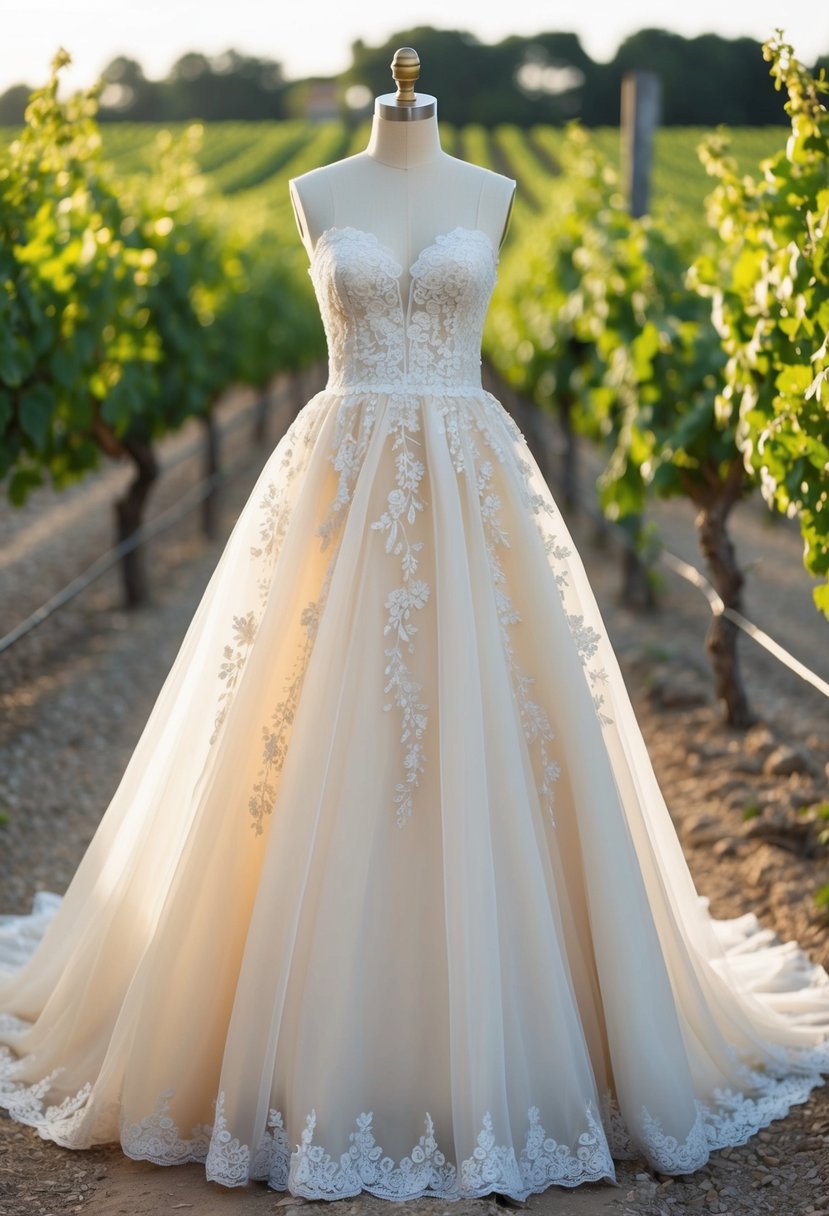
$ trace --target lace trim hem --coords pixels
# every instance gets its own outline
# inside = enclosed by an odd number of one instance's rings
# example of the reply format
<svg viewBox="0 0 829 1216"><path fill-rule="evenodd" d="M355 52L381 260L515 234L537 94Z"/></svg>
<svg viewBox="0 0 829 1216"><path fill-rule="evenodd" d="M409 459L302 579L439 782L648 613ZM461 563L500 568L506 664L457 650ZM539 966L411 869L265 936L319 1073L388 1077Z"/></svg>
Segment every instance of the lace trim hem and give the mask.
<svg viewBox="0 0 829 1216"><path fill-rule="evenodd" d="M670 1175L693 1173L705 1165L713 1151L746 1143L755 1133L808 1099L810 1092L825 1083L819 1071L776 1076L744 1069L745 1081L761 1091L753 1097L732 1089L716 1089L709 1103L696 1098L696 1118L688 1135L681 1141L663 1131L663 1120L642 1105L635 1128L622 1116L616 1097L606 1088L601 1098L601 1118L587 1105L585 1127L573 1149L546 1136L538 1107L530 1107L525 1145L517 1158L513 1146L496 1144L491 1115L485 1113L472 1155L457 1165L447 1161L437 1143L430 1114L425 1115L425 1132L408 1156L397 1162L385 1155L373 1136L373 1112L361 1112L349 1137L350 1148L336 1159L314 1139L316 1112L308 1114L299 1145L290 1143L281 1111L270 1109L266 1131L255 1153L229 1132L223 1091L216 1102L214 1123L194 1125L188 1137L183 1136L170 1114L171 1089L162 1094L151 1116L120 1128L120 1146L127 1157L163 1165L205 1163L207 1178L230 1187L264 1179L271 1188L318 1199L352 1196L364 1190L389 1199L413 1199L429 1194L446 1199L479 1197L496 1190L520 1201L553 1185L572 1186L605 1178L615 1182L614 1161L644 1158L653 1170ZM116 1109L93 1115L94 1095L90 1082L55 1106L45 1104L60 1069L30 1086L13 1079L23 1061L15 1059L7 1047L0 1047L0 1103L16 1121L34 1126L42 1137L76 1150L119 1137ZM829 1072L829 1044L814 1049L790 1050L791 1068L817 1067ZM3 1030L21 1029L25 1024L6 1017Z"/></svg>
<svg viewBox="0 0 829 1216"><path fill-rule="evenodd" d="M431 1115L424 1116L424 1133L409 1154L396 1163L376 1142L373 1129L373 1112L361 1112L349 1137L349 1148L336 1158L314 1140L317 1119L315 1109L308 1113L298 1146L289 1142L281 1111L270 1110L267 1130L255 1155L228 1131L222 1092L217 1101L214 1127L195 1126L185 1160L205 1163L207 1179L233 1188L253 1180L266 1181L270 1188L311 1199L332 1199L355 1196L365 1191L381 1198L402 1201L428 1196L452 1199L480 1197L496 1190L520 1201L553 1185L574 1187L586 1181L615 1180L615 1167L604 1128L589 1104L586 1110L586 1129L579 1136L574 1149L547 1136L537 1107L528 1109L528 1131L519 1158L511 1146L497 1144L490 1112L484 1115L473 1152L456 1167L439 1148ZM123 1151L132 1158L153 1160L159 1164L182 1162L184 1145L167 1114L169 1094L163 1096L153 1115L131 1129ZM167 1162L158 1149L166 1136L170 1143Z"/></svg>

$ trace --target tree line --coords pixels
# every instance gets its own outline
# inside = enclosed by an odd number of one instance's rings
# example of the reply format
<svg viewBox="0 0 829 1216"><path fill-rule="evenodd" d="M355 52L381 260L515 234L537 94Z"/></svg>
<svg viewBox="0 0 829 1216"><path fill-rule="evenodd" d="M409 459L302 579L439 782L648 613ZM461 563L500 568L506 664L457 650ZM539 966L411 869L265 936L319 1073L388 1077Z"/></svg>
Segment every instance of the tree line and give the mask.
<svg viewBox="0 0 829 1216"><path fill-rule="evenodd" d="M138 61L121 55L105 66L98 116L100 121L270 120L304 116L315 85L333 84L342 117L362 117L374 96L393 90L389 66L394 50L401 45L415 45L423 63L418 89L439 96L441 118L448 123L493 126L504 123L526 126L542 123L563 124L576 118L588 127L618 124L621 77L632 68L656 71L662 82L662 124L667 125L766 125L786 122L782 99L765 72L759 43L748 37L727 39L711 33L691 39L662 29L645 29L624 39L610 63L592 61L574 33L547 32L532 36L510 36L496 43L484 43L468 31L419 26L394 33L379 46L356 40L351 47L351 65L339 76L288 81L278 60L247 55L231 49L213 57L194 51L181 55L163 79L148 79ZM0 94L0 124L20 124L32 88L22 82ZM362 105L349 106L355 84L364 86ZM813 73L829 65L829 54L814 64Z"/></svg>

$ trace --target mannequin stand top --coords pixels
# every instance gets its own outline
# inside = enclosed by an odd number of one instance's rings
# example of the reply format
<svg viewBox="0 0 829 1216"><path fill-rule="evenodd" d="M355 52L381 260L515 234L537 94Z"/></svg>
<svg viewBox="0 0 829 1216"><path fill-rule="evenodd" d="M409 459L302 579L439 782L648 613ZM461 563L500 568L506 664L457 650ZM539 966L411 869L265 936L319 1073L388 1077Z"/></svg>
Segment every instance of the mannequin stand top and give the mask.
<svg viewBox="0 0 829 1216"><path fill-rule="evenodd" d="M373 234L402 267L401 290L408 289L410 268L421 251L435 241L437 236L461 226L483 230L497 251L506 233L516 186L515 180L448 155L441 147L435 104L424 109L425 116L399 120L382 116L390 111L385 98L377 98L370 137L365 151L310 171L289 181L289 191L302 241L311 259L320 235L331 227L353 227ZM419 93L417 102L434 103L434 99Z"/></svg>

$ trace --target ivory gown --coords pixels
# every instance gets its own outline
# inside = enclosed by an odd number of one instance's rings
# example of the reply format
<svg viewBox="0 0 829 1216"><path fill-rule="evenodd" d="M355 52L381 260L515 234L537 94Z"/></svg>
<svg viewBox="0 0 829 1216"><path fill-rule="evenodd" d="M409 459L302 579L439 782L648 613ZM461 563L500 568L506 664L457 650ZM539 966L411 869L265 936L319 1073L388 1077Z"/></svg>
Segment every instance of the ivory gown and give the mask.
<svg viewBox="0 0 829 1216"><path fill-rule="evenodd" d="M274 450L237 521L114 797L62 901L45 894L32 917L7 918L2 931L0 1102L44 1137L75 1149L119 1140L125 1154L165 1165L204 1161L207 1177L230 1187L255 1179L308 1197L335 1198L365 1190L397 1201L427 1194L451 1199L499 1191L518 1200L551 1186L615 1178L614 1160L642 1154L656 1171L694 1172L716 1148L739 1143L807 1097L829 1069L829 977L794 943L774 944L752 913L733 921L714 921L693 884L583 568L522 433L480 380L480 339L499 259L488 237L471 223L440 235L419 254L408 275L374 235L343 224L322 233L309 268L327 333L330 376Z"/></svg>

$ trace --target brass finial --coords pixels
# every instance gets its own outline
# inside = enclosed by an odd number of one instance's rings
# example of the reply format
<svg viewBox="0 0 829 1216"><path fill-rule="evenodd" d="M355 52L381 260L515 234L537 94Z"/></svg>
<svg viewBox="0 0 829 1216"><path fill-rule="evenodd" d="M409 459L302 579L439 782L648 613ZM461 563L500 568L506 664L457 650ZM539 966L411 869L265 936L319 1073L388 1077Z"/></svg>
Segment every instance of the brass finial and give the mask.
<svg viewBox="0 0 829 1216"><path fill-rule="evenodd" d="M420 74L420 61L418 53L412 47L401 47L395 51L391 64L392 75L397 85L396 103L400 105L410 105L415 103L416 97L413 86Z"/></svg>

